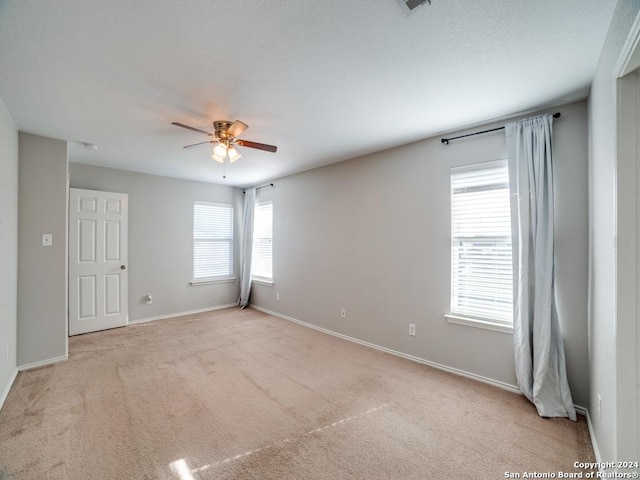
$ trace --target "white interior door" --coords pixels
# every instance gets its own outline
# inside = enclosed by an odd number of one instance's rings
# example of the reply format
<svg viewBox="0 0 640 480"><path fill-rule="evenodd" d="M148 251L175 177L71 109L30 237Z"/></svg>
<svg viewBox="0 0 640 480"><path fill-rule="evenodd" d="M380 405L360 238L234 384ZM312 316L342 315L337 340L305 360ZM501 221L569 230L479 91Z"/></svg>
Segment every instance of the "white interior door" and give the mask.
<svg viewBox="0 0 640 480"><path fill-rule="evenodd" d="M127 266L128 194L95 191L71 188L69 205L69 334L74 335L123 326L128 323Z"/></svg>

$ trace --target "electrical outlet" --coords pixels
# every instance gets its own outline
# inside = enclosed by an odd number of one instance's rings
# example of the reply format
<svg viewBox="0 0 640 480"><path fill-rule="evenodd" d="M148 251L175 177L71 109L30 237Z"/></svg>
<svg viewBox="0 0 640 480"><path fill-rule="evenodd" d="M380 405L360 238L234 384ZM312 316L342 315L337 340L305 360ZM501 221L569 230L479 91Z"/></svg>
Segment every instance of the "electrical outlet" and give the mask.
<svg viewBox="0 0 640 480"><path fill-rule="evenodd" d="M278 291L276 294L276 301L280 301L280 294Z"/></svg>
<svg viewBox="0 0 640 480"><path fill-rule="evenodd" d="M597 408L598 420L601 421L602 419L602 400L600 394L598 394L597 397Z"/></svg>
<svg viewBox="0 0 640 480"><path fill-rule="evenodd" d="M409 335L411 336L415 336L416 334L416 328L415 324L409 324Z"/></svg>
<svg viewBox="0 0 640 480"><path fill-rule="evenodd" d="M146 304L148 305L152 304L153 298L152 300L152 295L150 294L149 293L146 297Z"/></svg>
<svg viewBox="0 0 640 480"><path fill-rule="evenodd" d="M346 318L347 314L346 315L346 310L347 309L343 308L341 310L341 316L342 318Z"/></svg>

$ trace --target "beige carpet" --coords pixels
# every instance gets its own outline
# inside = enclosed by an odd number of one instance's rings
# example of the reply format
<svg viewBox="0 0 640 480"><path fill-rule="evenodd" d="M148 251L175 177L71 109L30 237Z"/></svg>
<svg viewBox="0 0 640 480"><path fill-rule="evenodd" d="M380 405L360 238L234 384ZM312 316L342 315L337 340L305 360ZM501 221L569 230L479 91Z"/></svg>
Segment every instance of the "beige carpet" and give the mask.
<svg viewBox="0 0 640 480"><path fill-rule="evenodd" d="M505 472L573 472L575 461L594 461L585 420L541 419L524 397L370 349L252 310L227 309L211 313L154 322L70 338L70 360L19 374L0 415L0 478L13 480L42 479L196 479L505 479Z"/></svg>

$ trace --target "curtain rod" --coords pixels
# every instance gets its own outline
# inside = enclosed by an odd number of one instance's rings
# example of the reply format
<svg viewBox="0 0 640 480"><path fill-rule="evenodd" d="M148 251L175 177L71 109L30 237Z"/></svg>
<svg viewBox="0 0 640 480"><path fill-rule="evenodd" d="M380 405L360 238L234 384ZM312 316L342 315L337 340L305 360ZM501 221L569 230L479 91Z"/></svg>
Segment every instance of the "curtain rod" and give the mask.
<svg viewBox="0 0 640 480"><path fill-rule="evenodd" d="M448 145L451 140L454 140L466 137L482 134L491 132L505 129L505 126L501 126L503 127L499 127L478 132L468 134L454 137L447 138L443 138L441 139L441 143L446 144ZM558 112L554 114L553 113L553 118L558 118L562 115L560 114L562 113Z"/></svg>
<svg viewBox="0 0 640 480"><path fill-rule="evenodd" d="M258 187L256 187L256 191L257 191L264 188L274 187L274 184L272 183L271 183ZM246 191L243 190L243 195Z"/></svg>

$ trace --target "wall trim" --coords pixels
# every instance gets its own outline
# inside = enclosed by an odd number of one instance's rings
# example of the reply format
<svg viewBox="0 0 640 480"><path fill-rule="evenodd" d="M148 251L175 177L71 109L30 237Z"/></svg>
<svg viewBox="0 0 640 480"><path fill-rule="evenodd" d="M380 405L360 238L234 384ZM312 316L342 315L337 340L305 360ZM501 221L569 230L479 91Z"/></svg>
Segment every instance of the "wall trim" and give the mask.
<svg viewBox="0 0 640 480"><path fill-rule="evenodd" d="M0 412L5 402L14 383L18 373L18 369L16 368L10 378L10 379L0 397Z"/></svg>
<svg viewBox="0 0 640 480"><path fill-rule="evenodd" d="M443 371L491 385L514 393L521 394L517 386L462 370L454 368L401 352L364 341L327 329L266 309L250 304L249 306L254 309L285 320L290 321L309 328L355 343L384 352Z"/></svg>
<svg viewBox="0 0 640 480"><path fill-rule="evenodd" d="M603 463L598 447L591 418L588 409L580 406L575 405L576 412L586 417L587 425L595 458L595 463Z"/></svg>
<svg viewBox="0 0 640 480"><path fill-rule="evenodd" d="M18 371L23 371L32 369L37 368L59 362L68 360L68 355L64 355L62 356L56 357L35 362L23 365L18 366Z"/></svg>
<svg viewBox="0 0 640 480"><path fill-rule="evenodd" d="M196 314L229 308L237 306L236 303L222 305L200 309L193 310L164 315L134 320L130 320L127 325L132 325L150 322L152 321L168 319L183 316Z"/></svg>
<svg viewBox="0 0 640 480"><path fill-rule="evenodd" d="M633 58L640 43L640 14L638 12L619 55L618 59L615 65L613 72L616 78L620 78L626 75L638 67L638 57Z"/></svg>

